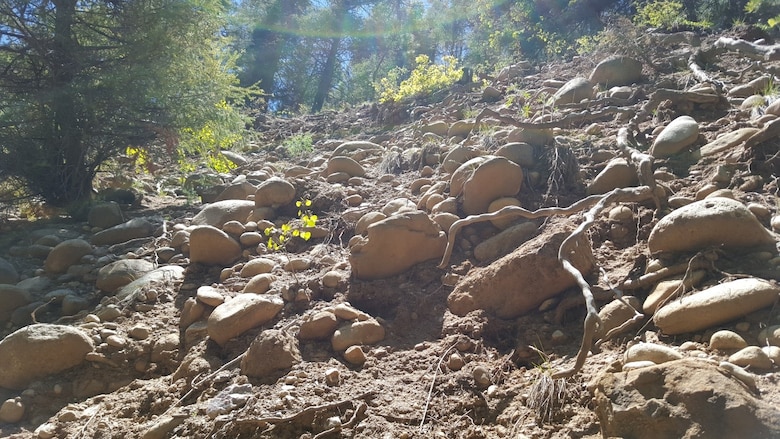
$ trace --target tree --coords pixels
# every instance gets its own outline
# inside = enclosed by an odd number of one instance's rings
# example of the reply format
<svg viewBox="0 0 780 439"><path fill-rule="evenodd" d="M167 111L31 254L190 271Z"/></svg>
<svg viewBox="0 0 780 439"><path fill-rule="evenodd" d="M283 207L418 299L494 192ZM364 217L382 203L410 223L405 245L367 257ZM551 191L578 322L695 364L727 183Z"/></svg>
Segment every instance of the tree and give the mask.
<svg viewBox="0 0 780 439"><path fill-rule="evenodd" d="M240 127L240 119L225 101L237 93L235 77L230 73L234 59L226 49L219 32L223 24L223 6L219 0L0 0L0 167L0 179L14 178L26 184L30 191L56 206L65 206L86 200L91 196L93 178L102 164L131 145L144 145L163 131L196 132L206 126Z"/></svg>

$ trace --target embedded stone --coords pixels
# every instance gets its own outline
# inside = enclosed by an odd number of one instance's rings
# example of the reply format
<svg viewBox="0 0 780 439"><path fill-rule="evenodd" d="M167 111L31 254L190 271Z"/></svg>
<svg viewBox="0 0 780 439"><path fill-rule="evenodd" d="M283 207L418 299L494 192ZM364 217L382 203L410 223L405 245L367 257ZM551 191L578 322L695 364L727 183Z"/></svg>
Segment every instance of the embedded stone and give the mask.
<svg viewBox="0 0 780 439"><path fill-rule="evenodd" d="M242 292L244 293L265 294L269 289L271 284L276 278L275 276L269 273L264 273L253 276L243 289Z"/></svg>
<svg viewBox="0 0 780 439"><path fill-rule="evenodd" d="M208 318L208 334L210 338L220 345L224 345L229 340L240 335L253 328L263 325L273 319L284 306L283 299L275 295L241 294L215 308Z"/></svg>
<svg viewBox="0 0 780 439"><path fill-rule="evenodd" d="M654 324L665 334L672 335L703 330L730 321L771 305L776 301L780 292L780 288L764 280L753 278L744 278L722 283L671 302L657 310L653 318Z"/></svg>
<svg viewBox="0 0 780 439"><path fill-rule="evenodd" d="M33 302L33 299L29 292L25 289L14 285L6 284L0 284L0 326L4 326L6 322L10 319L14 311L19 308L26 306Z"/></svg>
<svg viewBox="0 0 780 439"><path fill-rule="evenodd" d="M232 263L241 256L242 252L240 244L223 231L212 226L196 226L191 230L189 242L190 250L190 261L194 263L199 263L207 265L219 265L226 266Z"/></svg>
<svg viewBox="0 0 780 439"><path fill-rule="evenodd" d="M57 274L65 272L71 266L78 263L82 257L91 253L93 249L89 243L81 239L71 239L62 242L54 247L48 254L44 262L44 268L47 273Z"/></svg>
<svg viewBox="0 0 780 439"><path fill-rule="evenodd" d="M92 351L94 347L91 338L80 329L69 326L49 324L34 324L25 327L9 335L0 342L0 356L3 360L3 365L0 369L0 387L15 390L22 390L34 381L66 370L79 365L84 361L86 354Z"/></svg>
<svg viewBox="0 0 780 439"><path fill-rule="evenodd" d="M746 127L748 128L741 128L723 135L701 147L700 152L701 156L705 157L717 154L721 152L727 151L736 147L755 134L760 131L758 128Z"/></svg>
<svg viewBox="0 0 780 439"><path fill-rule="evenodd" d="M259 257L261 258L256 258L249 261L243 266L240 272L240 276L246 278L250 278L260 274L272 272L277 265L276 261L267 258Z"/></svg>
<svg viewBox="0 0 780 439"><path fill-rule="evenodd" d="M99 270L96 282L96 286L101 290L108 293L113 293L118 289L141 277L145 274L155 269L155 264L149 261L141 259L123 259L106 265Z"/></svg>
<svg viewBox="0 0 780 439"><path fill-rule="evenodd" d="M337 351L343 351L351 346L373 344L385 339L385 330L380 323L373 319L368 320L353 322L343 326L335 331L331 339L333 349Z"/></svg>
<svg viewBox="0 0 780 439"><path fill-rule="evenodd" d="M87 221L91 227L97 227L104 229L112 227L121 224L125 221L121 208L117 202L108 202L106 203L100 203L93 206L90 209L87 216Z"/></svg>
<svg viewBox="0 0 780 439"><path fill-rule="evenodd" d="M589 79L591 83L598 84L608 87L628 85L640 82L642 77L642 64L640 61L630 57L620 55L616 55L600 61L591 73Z"/></svg>
<svg viewBox="0 0 780 439"><path fill-rule="evenodd" d="M266 207L270 207L275 208L289 204L294 201L296 192L295 188L291 183L284 179L277 177L273 177L262 182L257 188L254 201L257 208Z"/></svg>
<svg viewBox="0 0 780 439"><path fill-rule="evenodd" d="M331 175L335 173L344 173L352 177L361 177L365 175L365 169L358 162L351 158L342 156L334 156L328 160L325 173L327 175Z"/></svg>
<svg viewBox="0 0 780 439"><path fill-rule="evenodd" d="M591 83L588 79L581 77L577 77L566 82L553 96L553 105L562 105L574 103L578 103L585 99L592 99L594 95L593 83Z"/></svg>
<svg viewBox="0 0 780 439"><path fill-rule="evenodd" d="M773 362L764 350L758 346L747 346L728 357L728 362L743 367L748 367L751 369L768 370L773 368L774 364Z"/></svg>
<svg viewBox="0 0 780 439"><path fill-rule="evenodd" d="M742 203L728 198L716 197L697 201L672 211L655 225L648 239L648 248L652 254L675 252L695 251L710 247L736 249L763 246L773 246L775 242L774 237Z"/></svg>
<svg viewBox="0 0 780 439"><path fill-rule="evenodd" d="M287 370L301 362L302 358L295 339L289 332L276 329L269 329L261 332L251 344L240 364L242 374L251 377L266 378L278 372Z"/></svg>
<svg viewBox="0 0 780 439"><path fill-rule="evenodd" d="M747 343L743 337L733 331L725 330L720 330L712 334L710 338L709 345L711 349L726 351L742 349L747 347Z"/></svg>
<svg viewBox="0 0 780 439"><path fill-rule="evenodd" d="M334 313L329 311L322 311L311 314L308 314L304 317L300 327L298 337L302 340L325 340L332 336L338 325L338 320Z"/></svg>
<svg viewBox="0 0 780 439"><path fill-rule="evenodd" d="M536 162L533 146L527 143L521 142L510 142L499 148L495 153L496 156L504 157L522 167L527 168L533 167Z"/></svg>
<svg viewBox="0 0 780 439"><path fill-rule="evenodd" d="M228 199L208 204L201 209L191 221L191 225L208 225L216 228L221 229L226 222L233 221L246 222L255 207L255 202L243 199L239 200L235 199Z"/></svg>
<svg viewBox="0 0 780 439"><path fill-rule="evenodd" d="M488 212L489 204L499 198L513 196L519 192L523 181L523 172L521 167L503 157L491 156L483 156L469 161L460 166L451 179L451 196L461 196L463 212L470 215Z"/></svg>
<svg viewBox="0 0 780 439"><path fill-rule="evenodd" d="M0 256L0 284L16 284L19 280L19 275L15 267L8 261Z"/></svg>
<svg viewBox="0 0 780 439"><path fill-rule="evenodd" d="M680 152L687 147L691 145L697 140L699 133L699 125L691 116L680 116L668 124L661 132L655 140L648 153L656 158L664 158L672 156Z"/></svg>
<svg viewBox="0 0 780 439"><path fill-rule="evenodd" d="M248 197L255 194L257 189L254 185L247 181L243 180L229 185L216 197L216 202L227 200L247 200Z"/></svg>
<svg viewBox="0 0 780 439"><path fill-rule="evenodd" d="M91 239L92 244L97 246L110 245L126 242L133 239L149 237L154 233L155 227L147 220L143 218L134 218L126 222L101 231L95 234Z"/></svg>
<svg viewBox="0 0 780 439"><path fill-rule="evenodd" d="M483 309L501 318L515 318L536 309L546 300L557 295L576 284L575 278L565 271L558 257L559 248L564 239L568 237L568 233L561 232L548 236L538 236L528 241L509 254L487 266L473 269L459 281L447 300L450 311L455 314L461 316L478 309ZM591 251L587 239L583 237L578 247L579 251L572 255L568 255L575 267L582 273L589 273L593 266Z"/></svg>
<svg viewBox="0 0 780 439"><path fill-rule="evenodd" d="M628 348L625 354L625 362L650 361L657 364L661 364L666 362L683 358L682 354L672 348L654 343L650 343L640 342Z"/></svg>
<svg viewBox="0 0 780 439"><path fill-rule="evenodd" d="M639 182L638 176L635 169L629 165L624 158L613 158L607 165L594 179L587 187L587 192L589 195L598 194L603 194L617 188L631 187L636 186Z"/></svg>

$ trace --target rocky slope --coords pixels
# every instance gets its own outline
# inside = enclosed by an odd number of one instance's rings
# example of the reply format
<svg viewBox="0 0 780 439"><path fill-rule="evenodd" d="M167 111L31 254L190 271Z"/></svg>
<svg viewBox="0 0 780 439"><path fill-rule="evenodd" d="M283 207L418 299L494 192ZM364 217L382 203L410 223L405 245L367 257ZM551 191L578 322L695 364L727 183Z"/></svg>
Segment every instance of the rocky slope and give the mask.
<svg viewBox="0 0 780 439"><path fill-rule="evenodd" d="M465 85L411 103L365 106L354 110L285 120L257 119L262 144L255 150L225 155L239 166L229 175L192 174L181 190L164 174L136 176L136 189L146 190L140 207L107 202L93 207L86 222L4 220L0 266L0 402L0 435L19 438L210 437L323 438L327 437L768 438L780 436L780 343L777 172L780 127L771 46L724 38L699 43L690 33L657 37L641 59L620 56L537 67L518 62L484 84ZM309 130L318 138L313 152L293 156L279 140ZM160 193L199 191L204 205Z"/></svg>

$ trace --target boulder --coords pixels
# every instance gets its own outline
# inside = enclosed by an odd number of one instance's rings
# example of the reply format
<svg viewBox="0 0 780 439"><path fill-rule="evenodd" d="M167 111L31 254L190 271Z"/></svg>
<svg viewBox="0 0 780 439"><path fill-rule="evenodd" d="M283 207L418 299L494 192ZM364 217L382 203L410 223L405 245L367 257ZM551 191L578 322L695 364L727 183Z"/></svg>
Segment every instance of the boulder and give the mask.
<svg viewBox="0 0 780 439"><path fill-rule="evenodd" d="M141 277L120 288L116 292L116 297L120 300L125 299L135 294L148 288L153 285L160 285L169 284L180 282L184 279L185 268L177 265L168 265L156 269L147 273Z"/></svg>
<svg viewBox="0 0 780 439"><path fill-rule="evenodd" d="M342 156L334 156L328 160L325 172L325 175L331 175L335 173L342 172L352 177L361 177L365 175L365 170L358 162L351 158Z"/></svg>
<svg viewBox="0 0 780 439"><path fill-rule="evenodd" d="M256 208L267 207L275 208L292 203L295 198L296 191L294 186L286 180L278 177L273 177L262 182L257 188L255 195L255 204Z"/></svg>
<svg viewBox="0 0 780 439"><path fill-rule="evenodd" d="M251 260L244 264L244 265L240 271L240 276L246 278L251 278L259 274L268 273L272 272L277 265L276 261L267 258L259 257Z"/></svg>
<svg viewBox="0 0 780 439"><path fill-rule="evenodd" d="M513 251L531 238L537 231L537 224L533 222L525 220L519 220L523 222L509 227L496 235L491 237L476 245L474 249L474 257L481 262L492 261Z"/></svg>
<svg viewBox="0 0 780 439"><path fill-rule="evenodd" d="M744 316L750 313L772 305L778 298L780 294L780 288L764 280L753 278L743 278L717 285L676 300L660 308L653 317L654 324L665 334L672 335L703 330Z"/></svg>
<svg viewBox="0 0 780 439"><path fill-rule="evenodd" d="M439 121L434 121L422 126L420 129L421 133L432 133L438 136L443 137L447 136L449 129L449 125L446 121L438 120Z"/></svg>
<svg viewBox="0 0 780 439"><path fill-rule="evenodd" d="M623 158L614 158L608 162L607 166L601 171L587 187L587 192L589 195L606 193L614 189L619 188L631 187L636 186L639 182L638 176L635 169Z"/></svg>
<svg viewBox="0 0 780 439"><path fill-rule="evenodd" d="M0 257L0 284L16 284L19 280L19 275L15 267L10 262L5 259Z"/></svg>
<svg viewBox="0 0 780 439"><path fill-rule="evenodd" d="M495 153L496 156L504 157L524 168L529 168L534 166L536 162L533 145L523 142L510 142L499 148Z"/></svg>
<svg viewBox="0 0 780 439"><path fill-rule="evenodd" d="M650 361L656 364L659 364L683 358L682 354L672 348L663 345L652 343L641 342L629 347L625 354L625 363L628 363L642 361Z"/></svg>
<svg viewBox="0 0 780 439"><path fill-rule="evenodd" d="M29 292L25 289L14 285L6 284L0 284L0 327L3 327L16 309L27 305L33 302L33 299Z"/></svg>
<svg viewBox="0 0 780 439"><path fill-rule="evenodd" d="M642 77L642 64L640 61L630 57L619 55L614 55L600 62L593 70L589 78L591 83L598 84L608 87L627 85L640 82Z"/></svg>
<svg viewBox="0 0 780 439"><path fill-rule="evenodd" d="M105 229L121 224L125 221L122 211L119 204L115 202L109 202L105 203L100 203L91 207L87 215L87 219L90 226Z"/></svg>
<svg viewBox="0 0 780 439"><path fill-rule="evenodd" d="M276 278L275 276L269 273L256 274L258 275L253 276L245 286L242 291L244 293L265 294L269 289L271 284Z"/></svg>
<svg viewBox="0 0 780 439"><path fill-rule="evenodd" d="M458 145L450 150L445 156L442 165L443 169L448 173L453 173L464 163L472 159L480 156L481 152L477 149L473 147L464 145Z"/></svg>
<svg viewBox="0 0 780 439"><path fill-rule="evenodd" d="M44 262L44 268L47 273L55 274L64 273L71 266L78 263L82 257L92 252L92 246L87 242L81 239L71 239L62 242L54 247L48 254Z"/></svg>
<svg viewBox="0 0 780 439"><path fill-rule="evenodd" d="M96 246L111 245L126 242L133 239L148 237L152 236L155 228L149 221L143 218L134 218L126 222L101 231L92 236L91 243Z"/></svg>
<svg viewBox="0 0 780 439"><path fill-rule="evenodd" d="M780 410L769 402L764 401L753 395L743 383L717 366L706 361L694 359L682 359L640 369L622 372L603 372L588 384L600 425L603 437L619 437L639 439L703 438L724 439L741 437L748 438L773 438L780 432Z"/></svg>
<svg viewBox="0 0 780 439"><path fill-rule="evenodd" d="M229 185L216 197L216 202L227 200L247 200L248 197L255 194L257 189L254 185L247 181L243 180ZM237 220L242 222L246 221L246 217Z"/></svg>
<svg viewBox="0 0 780 439"><path fill-rule="evenodd" d="M368 319L368 320L353 322L341 327L335 331L331 339L332 348L336 351L343 351L352 346L371 344L377 343L385 338L385 329L374 319Z"/></svg>
<svg viewBox="0 0 780 439"><path fill-rule="evenodd" d="M457 137L464 138L468 136L471 132L475 125L474 121L459 120L453 123L449 128L447 135L449 137Z"/></svg>
<svg viewBox="0 0 780 439"><path fill-rule="evenodd" d="M209 317L207 323L209 337L221 346L231 339L238 336L251 329L262 325L273 319L285 305L281 297L274 295L240 294L234 298L216 307Z"/></svg>
<svg viewBox="0 0 780 439"><path fill-rule="evenodd" d="M514 142L527 143L535 147L542 147L552 142L554 138L552 129L546 128L515 128L507 136L507 142Z"/></svg>
<svg viewBox="0 0 780 439"><path fill-rule="evenodd" d="M673 211L658 222L652 230L648 240L648 247L652 254L695 251L714 246L732 249L747 248L764 246L773 247L775 242L774 237L742 203L725 197L714 197L694 202Z"/></svg>
<svg viewBox="0 0 780 439"><path fill-rule="evenodd" d="M295 337L287 331L272 329L268 329L260 333L251 344L240 364L242 374L250 377L265 378L280 371L284 371L301 362L302 358Z"/></svg>
<svg viewBox="0 0 780 439"><path fill-rule="evenodd" d="M334 313L330 311L321 311L311 314L307 314L303 319L298 336L302 340L325 340L332 336L338 325L338 320Z"/></svg>
<svg viewBox="0 0 780 439"><path fill-rule="evenodd" d="M601 320L601 326L599 329L600 335L603 336L613 329L622 325L634 317L636 312L640 310L640 301L634 296L623 296L623 300L614 300L603 306L599 312L599 317Z"/></svg>
<svg viewBox="0 0 780 439"><path fill-rule="evenodd" d="M667 302L673 295L682 293L684 287L686 291L690 291L695 286L699 284L705 277L707 273L705 270L696 270L685 276L685 279L681 276L675 279L674 278L659 282L653 289L646 299L643 304L643 311L648 314L652 315L656 311L658 307Z"/></svg>
<svg viewBox="0 0 780 439"><path fill-rule="evenodd" d="M653 143L648 153L656 158L665 158L675 155L694 143L698 139L699 131L699 125L691 116L680 116L668 124L660 133Z"/></svg>
<svg viewBox="0 0 780 439"><path fill-rule="evenodd" d="M106 265L99 270L96 285L99 289L107 293L113 293L118 289L141 277L155 268L155 263L141 259L124 259Z"/></svg>
<svg viewBox="0 0 780 439"><path fill-rule="evenodd" d="M35 324L23 328L9 335L0 342L0 356L4 365L0 368L0 387L15 390L23 390L34 381L63 371L79 365L85 360L86 354L92 351L94 347L91 338L81 330L75 327L49 324Z"/></svg>
<svg viewBox="0 0 780 439"><path fill-rule="evenodd" d="M520 190L523 180L523 169L515 163L503 157L491 156L482 156L470 160L461 165L453 174L450 181L450 195L456 197L461 196L463 212L470 215L488 212L489 204L499 198L513 196Z"/></svg>
<svg viewBox="0 0 780 439"><path fill-rule="evenodd" d="M501 197L491 202L488 206L487 212L492 213L509 206L522 207L522 203L517 198L511 197ZM508 217L500 219L494 219L490 221L496 228L504 230L521 220L525 220L518 216Z"/></svg>
<svg viewBox="0 0 780 439"><path fill-rule="evenodd" d="M192 219L191 224L196 226L207 225L221 229L226 222L234 220L245 223L255 207L255 202L246 200L224 200L208 204L202 208L198 214Z"/></svg>
<svg viewBox="0 0 780 439"><path fill-rule="evenodd" d="M189 240L190 250L190 260L194 263L201 263L207 265L219 265L226 266L232 263L242 255L242 248L238 242L223 231L211 226L197 226L192 229Z"/></svg>
<svg viewBox="0 0 780 439"><path fill-rule="evenodd" d="M372 224L367 229L367 236L358 236L351 241L349 260L354 276L359 279L368 280L384 278L400 274L418 263L431 259L441 258L445 250L447 239L445 233L423 211L405 211Z"/></svg>
<svg viewBox="0 0 780 439"><path fill-rule="evenodd" d="M562 105L574 103L577 103L585 99L592 99L594 95L594 91L593 84L588 79L581 77L577 77L566 82L553 96L553 105Z"/></svg>
<svg viewBox="0 0 780 439"><path fill-rule="evenodd" d="M499 259L488 266L474 269L459 281L454 290L448 297L448 305L451 312L461 316L478 309L483 309L501 318L509 319L517 317L537 308L544 301L559 294L569 288L576 285L575 279L564 269L558 258L559 247L569 233L559 232L552 235L540 235L527 242L511 253ZM574 266L583 273L588 273L592 268L592 256L588 240L584 237L579 244L580 252L570 257Z"/></svg>

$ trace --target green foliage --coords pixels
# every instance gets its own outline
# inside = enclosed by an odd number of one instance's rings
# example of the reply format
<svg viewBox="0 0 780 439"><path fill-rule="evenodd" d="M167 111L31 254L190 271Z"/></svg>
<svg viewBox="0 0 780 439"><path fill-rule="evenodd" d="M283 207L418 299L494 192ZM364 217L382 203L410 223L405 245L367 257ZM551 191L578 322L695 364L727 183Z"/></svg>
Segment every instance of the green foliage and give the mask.
<svg viewBox="0 0 780 439"><path fill-rule="evenodd" d="M634 21L639 26L660 28L666 30L674 30L681 27L708 28L713 24L705 21L692 21L685 18L684 8L682 3L671 0L657 0L648 3L638 8Z"/></svg>
<svg viewBox="0 0 780 439"><path fill-rule="evenodd" d="M311 237L311 232L305 229L315 227L318 217L309 209L313 202L307 198L296 202L296 206L299 208L298 213L298 221L294 222L290 221L283 224L279 228L271 227L265 229L264 233L268 238L266 245L269 250L276 251L284 251L292 238L299 238L307 242Z"/></svg>
<svg viewBox="0 0 780 439"><path fill-rule="evenodd" d="M780 25L780 3L776 0L749 0L745 6L744 11L754 17L755 21L762 22L760 26L765 29L770 29Z"/></svg>
<svg viewBox="0 0 780 439"><path fill-rule="evenodd" d="M282 145L290 156L296 157L311 153L313 150L313 139L311 133L299 133L288 138L283 141Z"/></svg>
<svg viewBox="0 0 780 439"><path fill-rule="evenodd" d="M404 73L403 69L395 69L386 77L381 79L376 87L380 102L396 102L421 96L437 91L453 84L459 80L462 73L455 58L451 56L443 56L443 64L431 64L430 59L427 55L418 55L415 59L416 66L407 79L398 82Z"/></svg>

